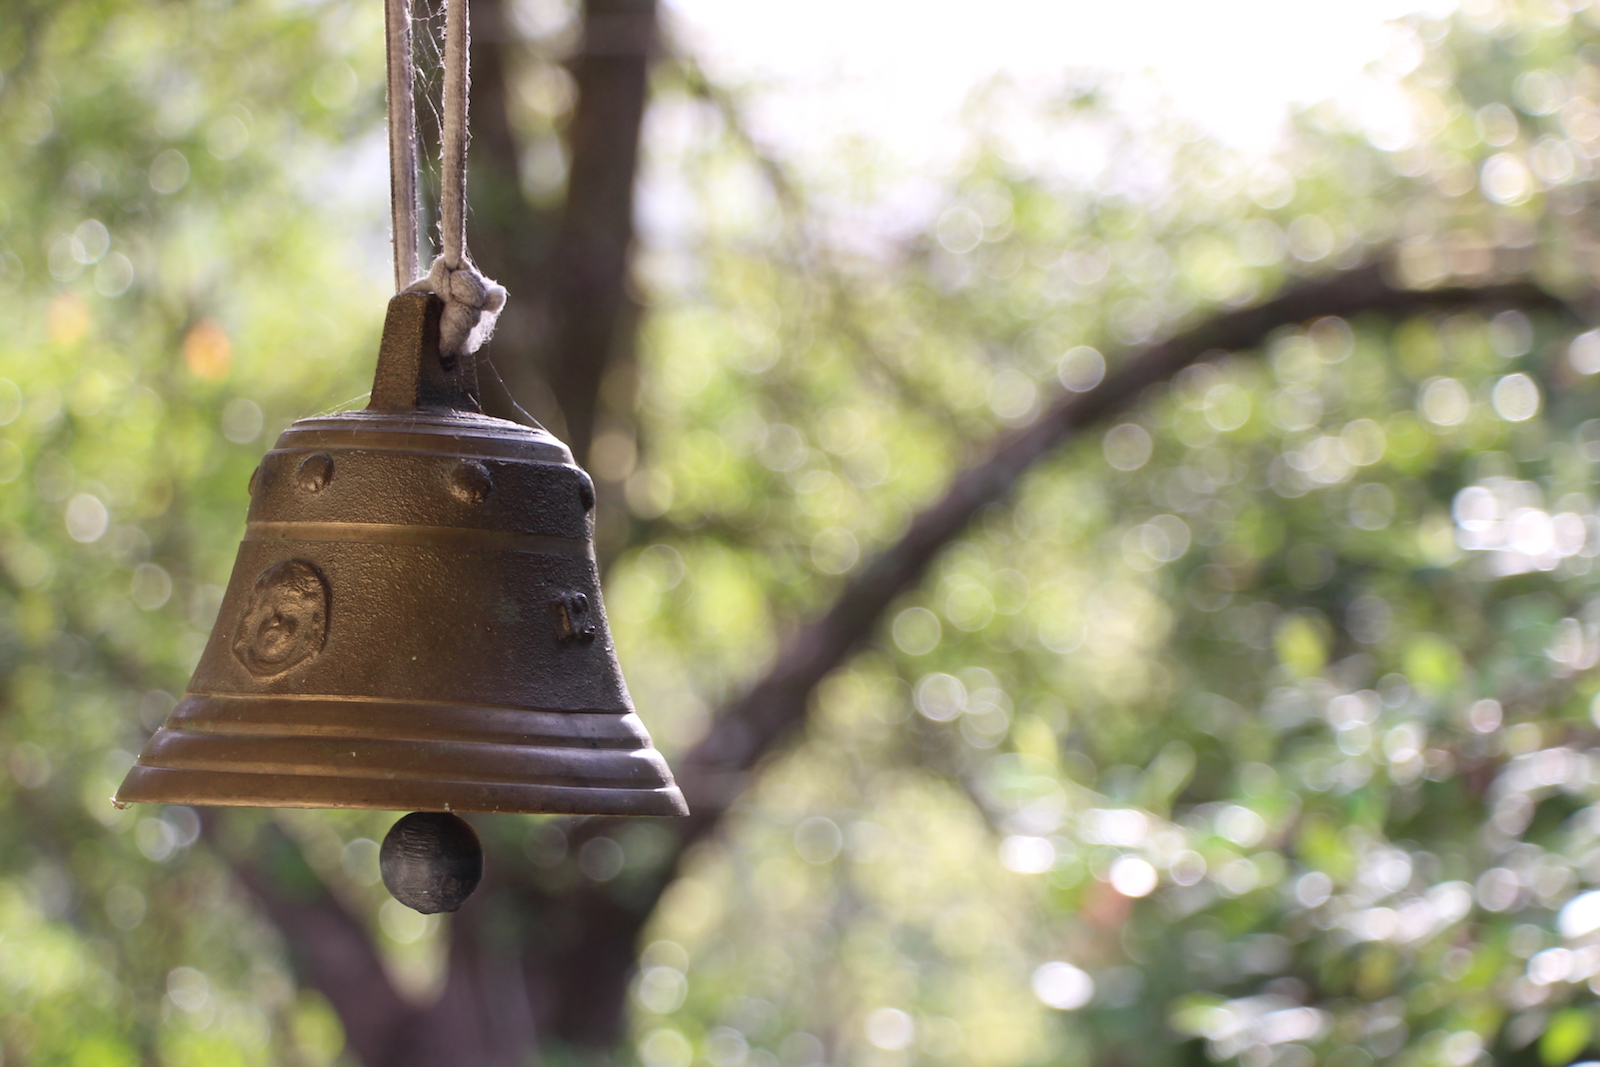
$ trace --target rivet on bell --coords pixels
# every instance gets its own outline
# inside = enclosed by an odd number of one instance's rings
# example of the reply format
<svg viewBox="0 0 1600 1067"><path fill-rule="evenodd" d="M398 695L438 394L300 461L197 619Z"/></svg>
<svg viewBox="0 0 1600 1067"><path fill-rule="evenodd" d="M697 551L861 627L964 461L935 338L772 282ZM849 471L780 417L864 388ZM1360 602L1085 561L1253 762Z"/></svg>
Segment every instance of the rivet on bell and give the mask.
<svg viewBox="0 0 1600 1067"><path fill-rule="evenodd" d="M483 463L473 460L464 460L457 463L451 471L448 479L449 491L454 498L463 503L470 504L480 504L488 496L493 487L493 478L491 472Z"/></svg>
<svg viewBox="0 0 1600 1067"><path fill-rule="evenodd" d="M307 457L299 466L297 473L297 484L303 490L310 493L317 493L323 490L331 480L333 472L333 460L329 455L319 453Z"/></svg>

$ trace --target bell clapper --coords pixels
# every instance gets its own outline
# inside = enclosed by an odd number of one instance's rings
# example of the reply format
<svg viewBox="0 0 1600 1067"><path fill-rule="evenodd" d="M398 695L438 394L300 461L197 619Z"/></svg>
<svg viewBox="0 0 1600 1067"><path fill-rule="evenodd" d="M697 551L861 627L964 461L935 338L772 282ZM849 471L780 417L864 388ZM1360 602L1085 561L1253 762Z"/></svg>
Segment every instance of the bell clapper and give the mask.
<svg viewBox="0 0 1600 1067"><path fill-rule="evenodd" d="M399 902L424 915L456 911L475 890L483 873L483 852L477 835L467 821L449 812L415 812L400 819L387 834L380 849L380 870L385 886Z"/></svg>

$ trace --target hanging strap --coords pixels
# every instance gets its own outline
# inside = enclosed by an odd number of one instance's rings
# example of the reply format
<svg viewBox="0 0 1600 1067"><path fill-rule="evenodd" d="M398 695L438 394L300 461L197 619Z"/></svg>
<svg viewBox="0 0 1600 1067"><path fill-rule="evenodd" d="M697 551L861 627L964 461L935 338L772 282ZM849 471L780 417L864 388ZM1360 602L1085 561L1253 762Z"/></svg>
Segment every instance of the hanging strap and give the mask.
<svg viewBox="0 0 1600 1067"><path fill-rule="evenodd" d="M413 98L410 0L386 0L389 79L389 124L391 159L391 192L397 286L400 291L433 292L446 302L441 321L440 351L447 358L472 355L488 340L506 300L506 290L477 271L465 242L465 188L469 101L469 30L467 0L446 0L443 112L441 138L441 231L443 254L434 259L427 276L417 280L416 175L417 171L416 126Z"/></svg>
<svg viewBox="0 0 1600 1067"><path fill-rule="evenodd" d="M418 275L417 192L418 159L416 133L410 0L386 0L387 100L391 185L391 209L396 291L404 290Z"/></svg>

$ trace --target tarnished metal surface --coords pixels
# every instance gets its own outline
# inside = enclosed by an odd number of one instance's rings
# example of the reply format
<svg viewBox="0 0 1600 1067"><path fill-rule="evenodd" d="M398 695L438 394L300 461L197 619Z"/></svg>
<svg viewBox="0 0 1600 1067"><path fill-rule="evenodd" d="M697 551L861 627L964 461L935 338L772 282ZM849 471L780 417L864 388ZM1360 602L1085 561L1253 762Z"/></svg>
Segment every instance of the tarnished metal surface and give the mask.
<svg viewBox="0 0 1600 1067"><path fill-rule="evenodd" d="M183 700L147 746L120 789L116 801L227 805L667 815L687 812L668 769L633 710L607 628L592 547L593 486L563 444L544 432L477 414L470 367L437 367L437 297L403 293L390 304L372 408L300 421L285 431L252 478L248 525L214 630Z"/></svg>

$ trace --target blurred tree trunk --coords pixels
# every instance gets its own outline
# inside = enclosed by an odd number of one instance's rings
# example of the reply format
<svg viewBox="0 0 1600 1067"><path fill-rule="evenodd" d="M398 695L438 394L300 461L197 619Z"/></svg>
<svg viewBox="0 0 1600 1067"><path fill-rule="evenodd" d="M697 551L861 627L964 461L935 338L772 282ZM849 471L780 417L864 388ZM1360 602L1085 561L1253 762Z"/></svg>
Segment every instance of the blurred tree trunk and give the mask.
<svg viewBox="0 0 1600 1067"><path fill-rule="evenodd" d="M485 271L507 286L512 298L490 352L513 397L553 427L583 463L594 433L602 386L612 365L632 362L635 309L627 288L639 140L657 34L655 0L585 0L581 46L565 63L577 89L576 107L565 130L569 162L565 200L555 213L534 208L523 193L519 147L509 99L524 45L513 28L504 0L478 0L474 5L474 77L470 247Z"/></svg>
<svg viewBox="0 0 1600 1067"><path fill-rule="evenodd" d="M655 0L586 0L584 7L584 46L570 67L578 92L578 104L567 134L571 161L566 199L545 296L551 325L547 377L565 418L568 443L581 463L586 460L606 372L615 362L632 360L635 310L626 286L633 233L634 193L640 135L648 87L649 63L657 36Z"/></svg>
<svg viewBox="0 0 1600 1067"><path fill-rule="evenodd" d="M469 248L483 270L506 287L511 297L501 316L496 334L486 351L510 395L499 388L494 375L484 375L489 413L515 419L518 404L545 422L560 427L559 411L550 397L539 389L545 334L540 313L551 267L551 252L559 222L559 209L539 208L524 194L521 163L523 150L513 123L512 96L524 45L508 14L506 0L474 0L472 7L472 103L469 172Z"/></svg>

